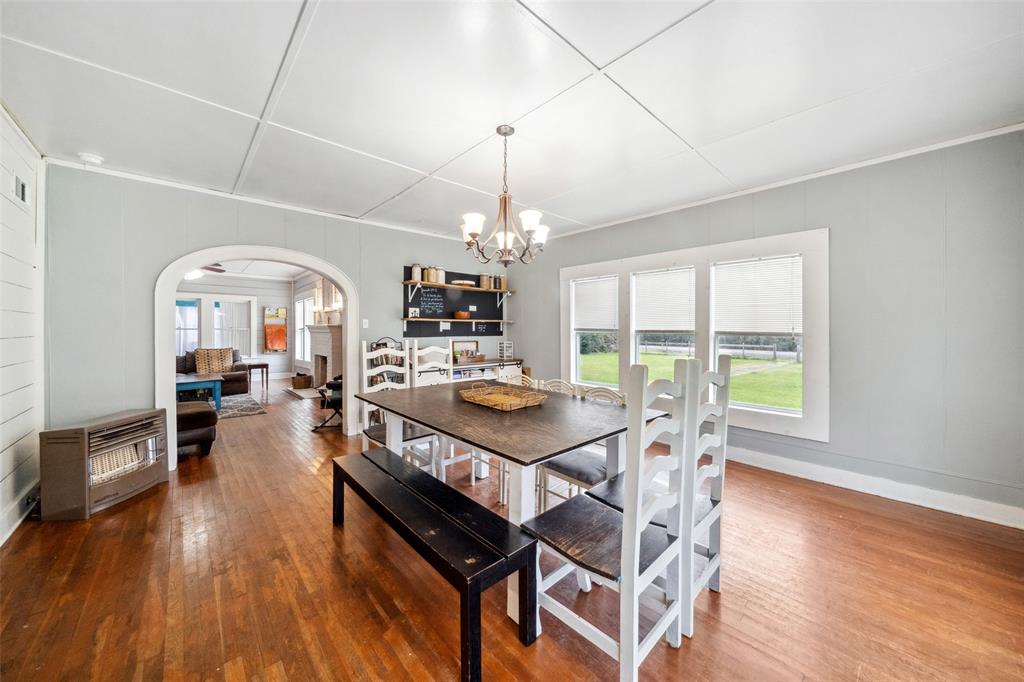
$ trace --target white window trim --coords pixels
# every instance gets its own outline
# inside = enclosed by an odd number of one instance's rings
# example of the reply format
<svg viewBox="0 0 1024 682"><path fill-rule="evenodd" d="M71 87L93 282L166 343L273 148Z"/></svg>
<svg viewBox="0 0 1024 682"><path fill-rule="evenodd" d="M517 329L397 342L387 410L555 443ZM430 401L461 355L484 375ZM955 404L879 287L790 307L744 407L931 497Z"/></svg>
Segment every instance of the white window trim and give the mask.
<svg viewBox="0 0 1024 682"><path fill-rule="evenodd" d="M249 302L250 318L250 352L246 357L254 357L260 354L260 350L257 346L257 328L259 313L256 296L231 295L227 294L214 294L206 292L200 293L179 290L176 295L180 298L187 298L199 301L200 314L199 331L199 348L213 348L215 341L214 316L214 301L233 302Z"/></svg>
<svg viewBox="0 0 1024 682"><path fill-rule="evenodd" d="M828 443L830 437L829 312L829 237L827 228L810 230L568 267L560 269L561 337L561 375L567 381L573 381L571 299L571 280L618 274L619 280L619 376L626 376L633 356L632 337L631 273L674 267L695 267L695 342L697 357L709 368L711 348L710 272L712 263L799 253L803 258L802 288L804 352L803 385L803 409L800 415L736 405L730 406L729 425Z"/></svg>
<svg viewBox="0 0 1024 682"><path fill-rule="evenodd" d="M293 309L295 318L296 332L299 328L298 325L298 309L301 302L306 299L313 299L313 304L315 307L316 299L316 289L311 286L294 294L293 299ZM299 357L299 349L297 343L294 354L295 358L294 363L300 366L304 369L311 368L311 360L304 360ZM310 326L308 323L303 326Z"/></svg>

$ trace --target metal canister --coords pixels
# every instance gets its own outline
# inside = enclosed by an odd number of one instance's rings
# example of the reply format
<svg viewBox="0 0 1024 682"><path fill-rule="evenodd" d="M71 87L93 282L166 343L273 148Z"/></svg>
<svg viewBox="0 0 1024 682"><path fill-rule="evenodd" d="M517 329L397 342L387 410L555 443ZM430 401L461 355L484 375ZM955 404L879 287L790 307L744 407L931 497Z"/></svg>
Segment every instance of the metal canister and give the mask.
<svg viewBox="0 0 1024 682"><path fill-rule="evenodd" d="M482 273L479 275L480 285L480 289L491 289L492 287L491 274Z"/></svg>

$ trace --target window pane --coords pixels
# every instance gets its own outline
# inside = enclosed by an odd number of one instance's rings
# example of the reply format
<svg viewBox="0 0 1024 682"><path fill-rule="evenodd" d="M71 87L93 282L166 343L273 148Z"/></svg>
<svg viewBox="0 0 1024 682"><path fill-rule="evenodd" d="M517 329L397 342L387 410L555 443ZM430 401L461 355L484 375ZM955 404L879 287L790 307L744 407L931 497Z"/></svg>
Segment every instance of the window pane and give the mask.
<svg viewBox="0 0 1024 682"><path fill-rule="evenodd" d="M748 405L798 413L802 411L803 360L802 335L737 335L715 334L715 359L720 354L728 354L732 357L730 396L730 403Z"/></svg>
<svg viewBox="0 0 1024 682"><path fill-rule="evenodd" d="M796 255L775 258L716 264L712 269L714 298L713 325L717 333L746 334L802 334L802 257Z"/></svg>
<svg viewBox="0 0 1024 682"><path fill-rule="evenodd" d="M250 316L250 302L229 302L217 301L214 305L214 339L215 347L222 348L229 347L239 351L241 355L251 355Z"/></svg>
<svg viewBox="0 0 1024 682"><path fill-rule="evenodd" d="M676 269L634 274L634 330L639 331L665 332L670 331L694 332L695 327L695 270L691 268Z"/></svg>
<svg viewBox="0 0 1024 682"><path fill-rule="evenodd" d="M679 358L694 358L694 333L636 333L636 349L639 363L648 366L648 380L663 379L674 380L674 361Z"/></svg>
<svg viewBox="0 0 1024 682"><path fill-rule="evenodd" d="M617 386L619 379L619 366L618 337L617 332L577 332L575 336L576 380L584 383Z"/></svg>
<svg viewBox="0 0 1024 682"><path fill-rule="evenodd" d="M573 324L575 329L613 330L618 328L618 280L617 276L585 280L577 280L573 282Z"/></svg>

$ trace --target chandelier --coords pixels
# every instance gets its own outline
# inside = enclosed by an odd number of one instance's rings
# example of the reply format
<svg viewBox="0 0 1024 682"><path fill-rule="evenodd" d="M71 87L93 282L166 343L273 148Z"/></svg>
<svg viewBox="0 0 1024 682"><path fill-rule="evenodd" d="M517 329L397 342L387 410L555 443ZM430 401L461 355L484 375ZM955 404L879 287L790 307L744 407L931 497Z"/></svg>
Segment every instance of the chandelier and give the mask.
<svg viewBox="0 0 1024 682"><path fill-rule="evenodd" d="M514 133L514 127L507 125L499 125L496 130L497 134L503 137L504 152L503 161L503 180L502 191L499 197L498 217L489 234L481 241L482 230L486 216L479 213L468 213L463 215L462 233L466 247L480 263L489 263L495 259L506 268L517 260L524 264L530 264L542 250L550 228L541 224L542 212L534 210L525 210L519 213L520 225L512 214L512 197L509 193L507 171L507 159L508 137ZM486 249L493 244L494 249L489 256Z"/></svg>

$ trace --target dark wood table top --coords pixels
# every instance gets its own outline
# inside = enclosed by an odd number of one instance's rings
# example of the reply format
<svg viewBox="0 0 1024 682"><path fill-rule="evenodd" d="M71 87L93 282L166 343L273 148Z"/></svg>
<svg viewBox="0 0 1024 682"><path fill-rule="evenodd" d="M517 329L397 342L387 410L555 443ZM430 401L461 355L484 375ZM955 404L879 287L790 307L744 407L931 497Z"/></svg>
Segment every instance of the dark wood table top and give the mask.
<svg viewBox="0 0 1024 682"><path fill-rule="evenodd" d="M470 387L464 383L455 383L405 389L356 394L357 398L488 453L525 465L539 464L558 455L624 432L627 428L627 412L625 408L548 392L546 401L539 406L504 412L464 401L458 391ZM649 410L649 420L664 415L663 411ZM492 381L483 383L502 385Z"/></svg>

